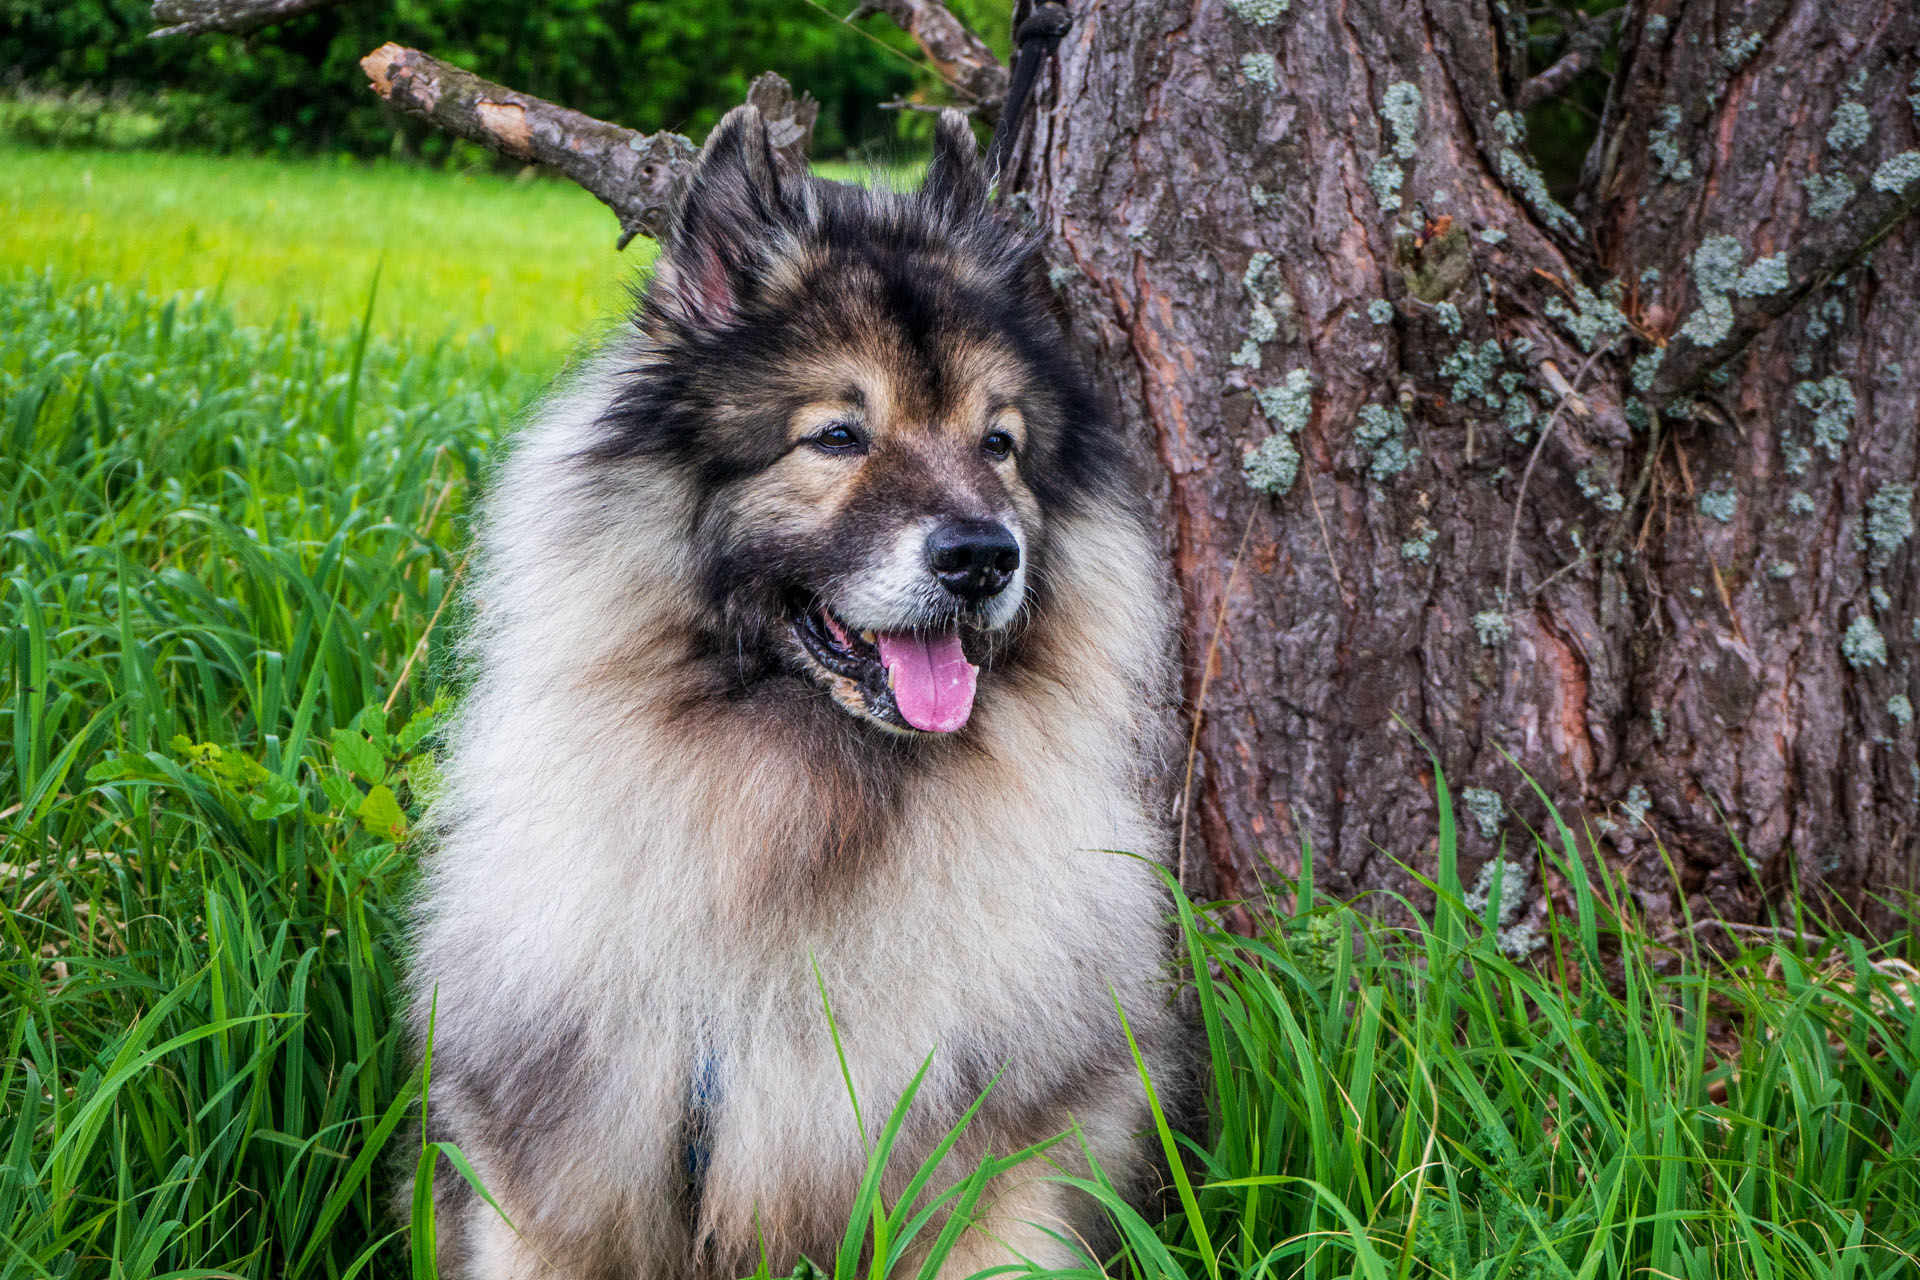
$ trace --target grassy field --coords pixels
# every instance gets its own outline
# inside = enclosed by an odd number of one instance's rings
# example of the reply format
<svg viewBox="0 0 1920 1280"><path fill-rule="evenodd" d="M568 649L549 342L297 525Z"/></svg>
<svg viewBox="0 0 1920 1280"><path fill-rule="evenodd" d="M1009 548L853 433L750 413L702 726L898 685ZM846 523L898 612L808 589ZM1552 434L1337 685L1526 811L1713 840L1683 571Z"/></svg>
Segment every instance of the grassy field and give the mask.
<svg viewBox="0 0 1920 1280"><path fill-rule="evenodd" d="M620 308L624 281L651 258L651 241L638 240L616 255L617 222L597 200L567 182L442 173L399 166L130 152L46 151L0 146L0 265L144 287L159 294L205 291L227 304L244 323L274 323L298 310L331 330L359 321L376 267L384 273L374 318L378 331L423 338L476 335L494 344L502 358L522 364L557 361L588 331Z"/></svg>
<svg viewBox="0 0 1920 1280"><path fill-rule="evenodd" d="M224 301L143 290L207 287L220 273L157 280L136 252L78 245L5 265L0 304L0 834L0 1278L427 1276L428 1221L390 1210L433 1164L407 1126L420 1086L392 1019L397 919L414 855L407 836L433 783L433 726L456 693L446 659L465 513L489 447L567 348L528 329L459 336L394 297L434 273L390 255L372 326L359 328L365 281L308 311L295 306L327 273L237 285L274 256L278 229L231 222ZM1462 889L1449 829L1435 851L1399 850L1431 882L1438 906L1328 902L1305 880L1254 911L1255 937L1234 937L1182 908L1213 1070L1211 1128L1192 1140L1160 1134L1185 1157L1168 1218L1149 1222L1115 1205L1126 1245L1105 1272L1145 1280L1714 1278L1888 1280L1920 1274L1920 977L1910 955L1788 919L1740 956L1713 958L1641 932L1579 837L1561 828L1511 850L1551 868L1573 895L1530 964L1502 951L1498 884ZM913 1206L864 1202L837 1257L814 1260L837 1279L883 1275L904 1244ZM337 202L374 210L414 179L377 170ZM94 223L85 237L133 246L130 224Z"/></svg>

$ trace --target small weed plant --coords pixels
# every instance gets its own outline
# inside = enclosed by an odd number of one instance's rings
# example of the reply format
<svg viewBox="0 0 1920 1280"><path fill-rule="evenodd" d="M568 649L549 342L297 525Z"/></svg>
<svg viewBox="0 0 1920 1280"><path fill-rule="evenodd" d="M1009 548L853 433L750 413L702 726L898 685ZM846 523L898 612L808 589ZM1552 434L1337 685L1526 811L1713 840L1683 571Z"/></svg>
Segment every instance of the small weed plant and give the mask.
<svg viewBox="0 0 1920 1280"><path fill-rule="evenodd" d="M8 677L0 721L0 1276L55 1280L432 1275L431 1179L475 1176L457 1150L421 1147L415 1122L427 1071L404 1047L394 1013L399 917L414 859L408 833L434 788L434 734L450 707L447 655L467 505L488 444L538 384L484 348L387 340L362 323L335 334L295 318L251 329L211 302L30 278L0 284L0 656ZM1336 903L1315 892L1311 860L1275 900L1251 905L1251 936L1225 931L1215 908L1176 897L1188 964L1180 982L1206 1036L1211 1118L1193 1135L1155 1125L1172 1173L1163 1211L1142 1214L1061 1154L1075 1135L971 1169L920 1168L908 1194L888 1202L881 1177L914 1094L870 1120L872 1167L837 1253L802 1269L841 1280L898 1275L931 1241L930 1276L993 1174L1024 1160L1105 1200L1123 1245L1075 1273L1155 1280L1612 1280L1617 1277L1883 1280L1920 1275L1920 980L1907 951L1792 919L1732 956L1646 934L1593 844L1559 823L1502 861L1536 862L1569 890L1525 959L1503 944L1500 878L1464 893L1444 782L1437 849L1397 851L1426 879L1423 899Z"/></svg>

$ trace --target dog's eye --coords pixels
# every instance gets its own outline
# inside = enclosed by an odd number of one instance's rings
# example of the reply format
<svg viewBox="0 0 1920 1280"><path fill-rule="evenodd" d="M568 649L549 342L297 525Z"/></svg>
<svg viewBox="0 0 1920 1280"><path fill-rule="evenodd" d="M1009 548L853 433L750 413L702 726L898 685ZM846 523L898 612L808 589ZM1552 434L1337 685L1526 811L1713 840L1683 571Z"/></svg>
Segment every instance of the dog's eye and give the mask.
<svg viewBox="0 0 1920 1280"><path fill-rule="evenodd" d="M846 423L836 422L828 425L810 437L810 443L825 451L838 453L858 451L862 449L864 441L854 427Z"/></svg>
<svg viewBox="0 0 1920 1280"><path fill-rule="evenodd" d="M1003 459L1009 456L1014 448L1014 440L1008 432L996 430L987 434L981 441L981 448L991 456L997 459Z"/></svg>

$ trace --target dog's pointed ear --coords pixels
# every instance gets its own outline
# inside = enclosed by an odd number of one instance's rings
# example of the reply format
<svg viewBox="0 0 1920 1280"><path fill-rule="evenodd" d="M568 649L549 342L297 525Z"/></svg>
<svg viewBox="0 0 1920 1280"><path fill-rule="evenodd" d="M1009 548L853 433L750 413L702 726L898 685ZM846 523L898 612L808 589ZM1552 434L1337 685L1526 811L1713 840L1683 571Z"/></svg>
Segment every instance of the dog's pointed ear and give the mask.
<svg viewBox="0 0 1920 1280"><path fill-rule="evenodd" d="M705 329L723 326L737 314L745 291L767 262L775 242L797 223L804 198L804 177L786 172L772 147L764 120L755 106L743 105L728 112L710 133L680 189L654 282L659 298L685 322Z"/></svg>
<svg viewBox="0 0 1920 1280"><path fill-rule="evenodd" d="M969 220L985 209L988 193L988 176L970 125L964 112L949 108L939 114L934 131L932 159L920 193L921 199L930 209L958 223Z"/></svg>

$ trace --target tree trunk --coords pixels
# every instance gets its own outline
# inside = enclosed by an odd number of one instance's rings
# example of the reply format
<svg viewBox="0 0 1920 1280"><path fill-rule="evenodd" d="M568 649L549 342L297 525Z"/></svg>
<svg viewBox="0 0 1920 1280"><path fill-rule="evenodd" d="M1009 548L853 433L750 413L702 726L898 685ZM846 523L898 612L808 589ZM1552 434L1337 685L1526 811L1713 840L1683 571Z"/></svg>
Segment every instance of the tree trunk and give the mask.
<svg viewBox="0 0 1920 1280"><path fill-rule="evenodd" d="M1485 859L1545 820L1507 756L1533 774L1578 832L1580 815L1657 920L1675 908L1664 850L1694 906L1750 919L1762 891L1795 882L1854 903L1914 881L1920 596L1910 535L1920 389L1920 93L1920 10L1909 0L1672 0L1628 7L1602 125L1575 198L1555 203L1528 154L1516 102L1553 93L1572 65L1529 84L1524 23L1501 3L1378 0L1141 0L1086 6L1052 61L1009 175L1042 228L1075 339L1152 466L1189 629L1188 700L1201 714L1189 817L1226 894L1247 894L1312 848L1320 883L1339 893L1412 886L1403 864L1427 873L1436 822L1430 743L1462 808L1462 852Z"/></svg>

